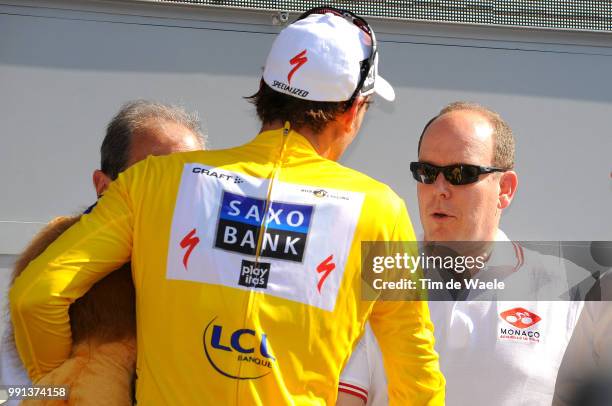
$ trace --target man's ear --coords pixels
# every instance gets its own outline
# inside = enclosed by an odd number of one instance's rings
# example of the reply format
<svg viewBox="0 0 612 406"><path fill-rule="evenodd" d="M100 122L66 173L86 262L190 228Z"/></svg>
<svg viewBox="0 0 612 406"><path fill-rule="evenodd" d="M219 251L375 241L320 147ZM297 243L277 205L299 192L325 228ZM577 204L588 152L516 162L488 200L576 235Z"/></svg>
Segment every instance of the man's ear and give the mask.
<svg viewBox="0 0 612 406"><path fill-rule="evenodd" d="M501 174L500 181L500 188L498 206L499 209L503 209L507 208L510 204L516 192L517 187L518 183L518 178L516 172L512 171L506 171Z"/></svg>
<svg viewBox="0 0 612 406"><path fill-rule="evenodd" d="M105 173L100 170L95 170L92 177L93 179L93 184L96 191L98 197L100 197L103 193L108 187L112 180Z"/></svg>
<svg viewBox="0 0 612 406"><path fill-rule="evenodd" d="M350 107L343 115L343 120L345 127L348 131L351 131L357 122L358 118L361 108L365 108L365 98L362 96L358 96L354 101Z"/></svg>

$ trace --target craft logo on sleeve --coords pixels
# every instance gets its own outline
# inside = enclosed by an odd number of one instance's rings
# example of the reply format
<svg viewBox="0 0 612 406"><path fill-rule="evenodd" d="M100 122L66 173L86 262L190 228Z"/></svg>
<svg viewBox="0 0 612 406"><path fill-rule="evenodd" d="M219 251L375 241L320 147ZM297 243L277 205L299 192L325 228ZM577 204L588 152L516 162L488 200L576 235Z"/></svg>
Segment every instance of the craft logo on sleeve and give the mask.
<svg viewBox="0 0 612 406"><path fill-rule="evenodd" d="M537 343L540 342L541 334L540 332L532 327L541 321L541 317L530 311L521 307L517 307L500 313L500 317L503 321L503 324L500 328L499 335L499 339L505 341L517 341ZM515 328L512 328L507 325L509 325Z"/></svg>
<svg viewBox="0 0 612 406"><path fill-rule="evenodd" d="M226 250L249 255L256 255L257 245L261 243L260 257L266 257L301 262L303 258L313 210L313 206L292 203L272 202L266 210L266 200L235 194L224 190L222 197L221 208L215 243L215 247ZM265 221L265 231L263 237L259 242L260 232Z"/></svg>

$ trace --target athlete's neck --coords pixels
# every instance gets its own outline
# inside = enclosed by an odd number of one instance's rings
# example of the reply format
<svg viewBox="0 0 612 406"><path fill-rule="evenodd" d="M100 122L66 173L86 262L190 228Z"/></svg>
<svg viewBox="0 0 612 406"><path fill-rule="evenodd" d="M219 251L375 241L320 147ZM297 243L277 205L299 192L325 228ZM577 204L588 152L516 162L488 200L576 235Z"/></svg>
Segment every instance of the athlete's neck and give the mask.
<svg viewBox="0 0 612 406"><path fill-rule="evenodd" d="M335 126L333 122L327 125L321 132L316 133L307 126L291 128L308 140L315 150L321 157L335 161L339 159L346 147L339 140L337 126ZM276 120L262 125L261 132L276 130L280 129L284 127L284 121Z"/></svg>

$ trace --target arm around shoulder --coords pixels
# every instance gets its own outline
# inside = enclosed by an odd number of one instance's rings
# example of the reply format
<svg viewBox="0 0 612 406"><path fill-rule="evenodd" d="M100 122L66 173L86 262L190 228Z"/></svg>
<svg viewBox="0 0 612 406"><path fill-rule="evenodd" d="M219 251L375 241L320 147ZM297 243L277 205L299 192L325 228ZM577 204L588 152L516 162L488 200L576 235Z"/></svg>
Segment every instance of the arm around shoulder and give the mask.
<svg viewBox="0 0 612 406"><path fill-rule="evenodd" d="M91 213L82 216L80 220L66 231L35 259L30 262L26 268L15 280L9 295L11 313L17 349L30 377L35 382L47 372L57 367L70 355L71 345L71 334L68 311L70 304L83 295L96 282L110 272L129 260L131 254L133 213L125 177L121 176L108 190Z"/></svg>

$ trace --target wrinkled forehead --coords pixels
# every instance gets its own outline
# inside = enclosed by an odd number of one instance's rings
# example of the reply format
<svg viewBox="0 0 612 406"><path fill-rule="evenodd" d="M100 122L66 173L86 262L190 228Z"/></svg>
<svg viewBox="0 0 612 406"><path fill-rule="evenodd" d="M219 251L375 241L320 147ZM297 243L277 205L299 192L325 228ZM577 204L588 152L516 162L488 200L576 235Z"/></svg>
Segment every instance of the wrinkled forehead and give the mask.
<svg viewBox="0 0 612 406"><path fill-rule="evenodd" d="M424 134L419 154L419 160L428 162L438 165L448 165L456 163L466 163L487 166L492 164L494 153L493 127L486 117L477 112L462 110L444 114L432 122Z"/></svg>

